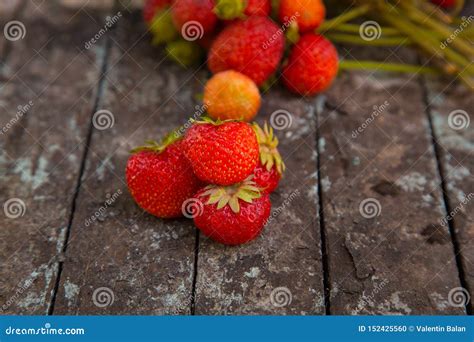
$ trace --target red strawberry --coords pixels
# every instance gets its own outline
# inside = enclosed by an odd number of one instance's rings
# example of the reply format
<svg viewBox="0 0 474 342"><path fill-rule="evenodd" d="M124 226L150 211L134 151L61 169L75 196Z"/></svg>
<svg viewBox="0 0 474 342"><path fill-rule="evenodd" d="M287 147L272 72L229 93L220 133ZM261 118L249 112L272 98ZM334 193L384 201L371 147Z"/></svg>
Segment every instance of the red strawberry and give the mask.
<svg viewBox="0 0 474 342"><path fill-rule="evenodd" d="M431 2L442 7L447 9L452 7L456 4L456 0L431 0Z"/></svg>
<svg viewBox="0 0 474 342"><path fill-rule="evenodd" d="M221 243L228 245L236 245L246 243L256 238L263 228L270 214L271 208L271 203L268 194L261 194L253 181L248 180L242 183L226 187L211 185L201 190L194 196L200 204L200 211L194 217L194 223L205 235Z"/></svg>
<svg viewBox="0 0 474 342"><path fill-rule="evenodd" d="M214 0L175 0L172 7L172 15L173 21L178 30L181 31L183 38L190 40L196 40L213 31L217 23L217 17L213 10L215 5Z"/></svg>
<svg viewBox="0 0 474 342"><path fill-rule="evenodd" d="M322 36L317 34L307 33L295 44L291 52L287 63L284 67L282 72L283 82L289 90L302 95L312 95L322 91L329 87L336 75L338 70L338 58L337 51L331 42Z"/></svg>
<svg viewBox="0 0 474 342"><path fill-rule="evenodd" d="M254 175L253 180L262 190L264 192L269 194L275 190L282 176L285 167L280 154L277 148L278 144L278 139L273 134L273 129L265 123L263 130L257 123L253 123L253 127L256 133L260 151L260 159L253 173Z"/></svg>
<svg viewBox="0 0 474 342"><path fill-rule="evenodd" d="M186 147L185 153L191 164L194 172L198 178L208 183L223 185L229 185L240 182L247 178L252 172L258 162L259 150L257 139L252 127L247 123L235 121L225 121L222 123L209 123L210 120L199 122L195 124L187 131L185 139Z"/></svg>
<svg viewBox="0 0 474 342"><path fill-rule="evenodd" d="M220 19L226 20L230 20L254 15L265 16L269 15L271 10L271 0L216 0L215 12Z"/></svg>
<svg viewBox="0 0 474 342"><path fill-rule="evenodd" d="M267 17L254 16L244 20L235 22L226 27L217 37L211 47L208 57L208 65L210 70L214 73L231 69L238 71L246 75L259 85L265 82L276 70L283 53L284 45L284 37L277 25Z"/></svg>
<svg viewBox="0 0 474 342"><path fill-rule="evenodd" d="M184 155L183 150L184 145L182 140L174 141L173 135L169 135L160 146L155 142L148 142L148 145L135 149L133 155L128 159L126 170L126 177L129 190L136 203L143 209L151 214L163 218L168 218L179 217L183 215L183 211L182 206L184 201L191 197L203 184L194 175L190 164Z"/></svg>
<svg viewBox="0 0 474 342"><path fill-rule="evenodd" d="M265 16L269 15L271 10L271 0L247 0L247 5L245 9L244 14L248 16L256 15Z"/></svg>
<svg viewBox="0 0 474 342"><path fill-rule="evenodd" d="M147 0L144 6L143 11L143 16L146 23L150 23L155 15L159 12L163 10L170 5L172 0Z"/></svg>
<svg viewBox="0 0 474 342"><path fill-rule="evenodd" d="M325 15L325 6L321 0L281 0L279 7L279 12L278 14L280 22L290 26L294 22L301 33L315 30L323 22Z"/></svg>

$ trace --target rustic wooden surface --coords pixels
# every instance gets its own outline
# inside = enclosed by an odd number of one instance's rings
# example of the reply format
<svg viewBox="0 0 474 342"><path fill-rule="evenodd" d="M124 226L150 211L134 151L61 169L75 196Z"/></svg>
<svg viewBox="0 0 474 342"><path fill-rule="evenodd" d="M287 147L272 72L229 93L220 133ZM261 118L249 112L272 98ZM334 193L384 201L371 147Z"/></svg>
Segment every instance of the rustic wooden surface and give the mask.
<svg viewBox="0 0 474 342"><path fill-rule="evenodd" d="M117 15L118 9L63 8L55 2L10 1L0 16L1 27L13 19L25 24L26 37L17 41L0 40L0 123L4 129L17 115L18 106L34 105L0 136L0 204L19 198L24 204L24 215L16 218L0 215L0 278L0 309L3 314L414 314L471 314L473 304L454 306L448 296L453 289L462 288L474 295L474 213L472 200L474 135L473 125L455 131L447 124L450 112L463 109L472 120L473 97L449 82L419 77L358 72L342 73L328 92L315 98L297 98L278 86L265 95L258 121L270 120L275 111L290 118L292 123L276 131L288 170L280 187L272 196L272 219L257 240L241 247L224 247L198 233L189 220L159 220L139 210L127 192L123 173L130 148L183 124L199 110L197 97L209 75L205 67L185 70L167 61L159 49L151 47L139 14L123 10L117 24L87 49L84 45L105 26L106 17ZM339 53L346 58L374 57L416 61L416 57L399 50L362 51L342 46ZM94 119L100 114L114 120L104 129ZM368 201L379 214L373 217L359 208ZM451 221L442 221L456 209Z"/></svg>

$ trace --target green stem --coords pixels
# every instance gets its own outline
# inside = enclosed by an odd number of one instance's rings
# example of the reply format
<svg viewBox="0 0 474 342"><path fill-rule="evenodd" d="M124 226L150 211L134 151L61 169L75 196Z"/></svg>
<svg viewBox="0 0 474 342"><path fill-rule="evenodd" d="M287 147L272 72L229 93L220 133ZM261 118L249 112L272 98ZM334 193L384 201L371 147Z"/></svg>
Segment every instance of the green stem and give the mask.
<svg viewBox="0 0 474 342"><path fill-rule="evenodd" d="M410 44L410 39L405 37L400 37L380 38L372 40L367 40L358 35L345 34L339 33L329 33L324 35L329 39L334 42L352 44L356 45L377 46L402 46Z"/></svg>
<svg viewBox="0 0 474 342"><path fill-rule="evenodd" d="M369 12L370 6L367 4L365 5L358 6L336 17L326 21L322 23L320 27L316 31L320 33L323 33L336 27L341 24L345 23L363 15Z"/></svg>
<svg viewBox="0 0 474 342"><path fill-rule="evenodd" d="M373 61L339 60L339 70L377 70L391 72L409 73L432 74L436 75L441 73L437 69L429 67L418 65L414 65L398 63L392 63Z"/></svg>
<svg viewBox="0 0 474 342"><path fill-rule="evenodd" d="M389 9L381 9L380 14L384 20L395 27L408 36L418 45L432 56L444 58L448 61L452 62L458 66L458 71L467 68L469 72L473 72L474 69L464 57L453 51L447 46L444 50L440 46L440 42L428 34L421 30L414 24L404 19L403 14L392 14Z"/></svg>
<svg viewBox="0 0 474 342"><path fill-rule="evenodd" d="M337 26L333 28L328 29L326 30L331 32L336 31L348 33L359 33L360 31L360 25L347 23L343 23L345 24L340 24ZM394 36L401 35L399 31L393 28L389 27L381 27L381 29L382 35L387 36Z"/></svg>
<svg viewBox="0 0 474 342"><path fill-rule="evenodd" d="M431 18L424 13L419 10L414 6L410 3L401 1L400 4L406 11L406 13L410 18L419 23L431 29L440 35L441 35L442 39L446 41L453 34L453 30L449 27ZM456 37L450 40L451 45L457 48L461 52L465 53L469 55L474 55L474 48L472 47L460 37Z"/></svg>

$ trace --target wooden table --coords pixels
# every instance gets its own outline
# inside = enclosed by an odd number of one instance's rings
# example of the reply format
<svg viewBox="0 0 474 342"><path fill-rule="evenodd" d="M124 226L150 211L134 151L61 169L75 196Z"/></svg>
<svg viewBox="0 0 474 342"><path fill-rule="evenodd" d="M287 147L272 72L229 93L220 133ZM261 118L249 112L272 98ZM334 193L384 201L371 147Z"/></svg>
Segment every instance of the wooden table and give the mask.
<svg viewBox="0 0 474 342"><path fill-rule="evenodd" d="M265 94L258 122L270 119L273 112L288 113L291 123L276 131L288 171L278 191L272 195L272 219L256 242L237 247L224 247L198 233L190 220L160 220L137 208L127 191L123 173L130 149L150 138L158 139L193 115L200 103L196 98L210 74L204 66L186 70L166 60L161 50L151 46L139 13L123 11L114 27L104 31L106 17L115 18L118 9L99 12L87 9L71 10L50 1L28 1L10 0L2 3L0 22L2 28L13 19L22 22L27 33L22 40L0 39L0 122L3 128L0 138L0 203L5 207L0 218L0 305L2 314L455 314L472 313L472 303L453 302L453 290L474 294L474 152L473 95L454 82L421 76L362 72L342 72L328 92L314 98L299 98L276 86ZM339 46L341 58L376 58L382 60L419 62L417 55L401 48L373 50ZM454 130L448 116L455 110L471 120L470 126ZM111 122L97 122L97 112L110 115Z"/></svg>

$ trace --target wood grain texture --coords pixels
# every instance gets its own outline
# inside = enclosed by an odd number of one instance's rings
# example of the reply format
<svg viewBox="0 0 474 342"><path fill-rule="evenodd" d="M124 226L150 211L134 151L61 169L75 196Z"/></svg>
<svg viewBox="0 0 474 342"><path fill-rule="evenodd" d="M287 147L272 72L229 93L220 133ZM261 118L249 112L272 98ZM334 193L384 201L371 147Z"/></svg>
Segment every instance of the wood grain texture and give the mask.
<svg viewBox="0 0 474 342"><path fill-rule="evenodd" d="M437 80L427 79L426 83L427 89L427 97L441 164L441 173L444 178L446 193L448 200L448 214L442 222L446 227L450 221L455 231L458 251L464 274L466 290L470 291L471 302L470 307L472 313L474 289L474 162L474 116L472 112L474 101L472 94L461 85L444 82Z"/></svg>
<svg viewBox="0 0 474 342"><path fill-rule="evenodd" d="M139 14L133 17L124 16L118 24L116 32L110 37L112 44L107 70L103 98L97 109L110 111L114 119L114 126L103 130L93 129L90 146L73 222L54 314L190 314L194 266L195 228L190 220L162 220L145 213L134 202L127 190L125 179L125 168L130 149L143 144L146 139L160 140L169 131L185 123L195 110L193 103L194 96L201 88L204 74L193 69L185 70L170 62L165 60L159 49L152 48ZM100 294L104 287L109 288L109 297L114 299L101 307Z"/></svg>
<svg viewBox="0 0 474 342"><path fill-rule="evenodd" d="M464 308L451 306L448 299L449 291L460 284L449 230L439 224L445 213L440 181L421 87L417 77L388 74L352 72L341 74L328 93L328 107L321 113L321 170L325 227L329 260L330 308L332 314L464 314ZM399 58L413 62L413 58L402 51L381 51L379 55L370 50L371 57L381 60ZM352 58L367 58L368 51L344 50Z"/></svg>
<svg viewBox="0 0 474 342"><path fill-rule="evenodd" d="M267 119L274 127L283 128L275 131L280 141L280 151L287 166L287 170L278 190L271 196L272 205L272 213L262 235L252 242L238 247L227 247L216 243L201 235L200 239L196 288L196 314L295 314L299 315L324 313L323 269L322 268L320 231L318 219L318 208L315 127L315 104L310 101L305 101L278 88L265 95L263 107L259 115L260 123Z"/></svg>
<svg viewBox="0 0 474 342"><path fill-rule="evenodd" d="M11 52L4 68L0 90L0 121L2 125L0 144L0 170L2 181L0 185L0 203L4 209L0 218L0 279L0 307L2 313L46 314L49 307L58 269L58 265L71 210L71 205L79 172L84 143L95 96L95 85L99 77L100 59L100 46L88 51L83 50L84 42L96 33L100 19L57 9L50 1L37 5L30 1L24 11L28 16L19 17L26 29L26 38L11 42ZM9 213L5 208L7 202L11 205L16 203L18 211Z"/></svg>

